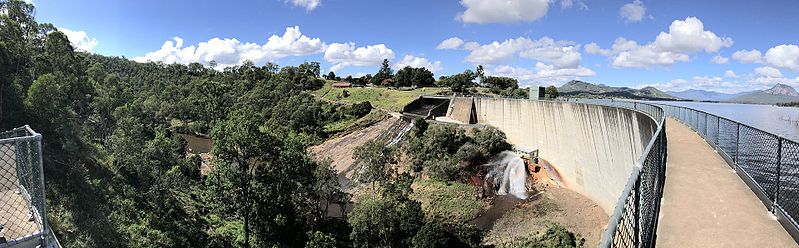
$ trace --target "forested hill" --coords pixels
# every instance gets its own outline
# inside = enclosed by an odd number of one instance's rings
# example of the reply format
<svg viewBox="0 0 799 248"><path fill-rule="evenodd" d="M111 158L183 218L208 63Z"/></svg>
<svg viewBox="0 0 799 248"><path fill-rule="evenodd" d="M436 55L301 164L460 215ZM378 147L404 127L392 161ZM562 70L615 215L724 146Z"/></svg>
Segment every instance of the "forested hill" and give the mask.
<svg viewBox="0 0 799 248"><path fill-rule="evenodd" d="M138 63L123 58L107 57L75 52L65 35L49 24L36 23L33 6L20 1L0 1L0 130L28 124L44 135L44 158L49 221L57 237L65 247L218 247L243 246L245 240L257 247L286 246L292 247L303 246L311 233L318 230L324 238L331 225L318 208L320 202L334 200L336 182L333 172L305 156L305 146L325 138L322 127L325 121L336 118L335 108L318 101L305 91L321 86L318 63L306 63L296 67L258 66L248 63L221 71L212 70L197 64L190 65ZM199 175L199 157L186 157L185 144L177 132L208 134L215 139L216 168L207 177Z"/></svg>

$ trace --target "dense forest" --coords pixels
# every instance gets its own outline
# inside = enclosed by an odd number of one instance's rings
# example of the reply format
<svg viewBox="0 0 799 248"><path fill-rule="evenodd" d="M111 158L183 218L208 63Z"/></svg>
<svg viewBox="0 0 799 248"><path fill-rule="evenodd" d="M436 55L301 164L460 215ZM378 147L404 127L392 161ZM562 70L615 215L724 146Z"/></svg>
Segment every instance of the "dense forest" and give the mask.
<svg viewBox="0 0 799 248"><path fill-rule="evenodd" d="M125 58L104 56L75 51L67 37L51 24L36 23L33 6L24 2L0 0L0 129L5 130L28 124L45 137L43 142L49 222L62 245L72 247L403 247L479 247L483 233L466 223L424 217L419 202L408 198L413 177L407 172L400 173L391 167L399 151L375 142L368 142L357 149L355 159L364 166L357 181L369 186L367 194L359 196L347 218L330 218L326 212L334 204L351 202L350 196L342 190L329 161L314 161L306 151L308 146L320 143L331 135L322 127L344 118L362 117L372 110L370 104L340 105L317 99L308 92L324 85L319 62L306 62L297 66L259 65L248 62L219 70L197 63L189 64L138 63ZM501 131L490 129L468 136L456 128L444 126L429 126L418 119L408 144L404 149L416 172L427 170L431 178L446 182L459 180L478 163L503 150L511 148ZM452 92L465 92L481 83L497 95L526 96L516 80L483 75L482 68L435 80L427 69L406 67L394 74L386 61L378 73L347 81L394 87L419 87L435 85L451 88ZM213 138L214 169L205 176L200 173L201 157L186 155L187 145L180 133ZM556 239L573 234L553 229ZM332 72L323 78L340 81Z"/></svg>

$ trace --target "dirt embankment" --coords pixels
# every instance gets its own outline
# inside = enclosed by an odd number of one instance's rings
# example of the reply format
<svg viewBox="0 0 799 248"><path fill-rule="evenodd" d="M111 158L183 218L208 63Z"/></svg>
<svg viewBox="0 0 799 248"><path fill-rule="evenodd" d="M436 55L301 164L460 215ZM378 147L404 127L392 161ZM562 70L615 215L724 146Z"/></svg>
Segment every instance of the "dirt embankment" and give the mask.
<svg viewBox="0 0 799 248"><path fill-rule="evenodd" d="M353 152L355 148L370 140L376 139L387 132L400 118L391 117L385 119L365 128L351 132L347 134L335 137L324 142L324 143L308 148L313 157L320 160L328 158L332 160L332 166L338 173L341 179L351 179L356 170L354 167L355 161L353 158Z"/></svg>

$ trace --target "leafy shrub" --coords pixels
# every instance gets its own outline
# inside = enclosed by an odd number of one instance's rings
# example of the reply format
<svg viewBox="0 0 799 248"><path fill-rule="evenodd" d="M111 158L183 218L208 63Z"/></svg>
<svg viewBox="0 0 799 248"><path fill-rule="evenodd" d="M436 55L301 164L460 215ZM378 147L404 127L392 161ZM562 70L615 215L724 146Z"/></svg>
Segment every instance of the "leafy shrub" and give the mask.
<svg viewBox="0 0 799 248"><path fill-rule="evenodd" d="M373 107L372 106L370 102L366 101L364 102L358 103L351 106L349 110L349 114L353 116L355 116L359 118L365 116L370 113Z"/></svg>
<svg viewBox="0 0 799 248"><path fill-rule="evenodd" d="M506 135L500 130L496 128L488 125L485 129L477 131L474 138L475 142L485 150L489 156L493 156L503 151L508 150L512 150L513 146L509 143L507 141Z"/></svg>
<svg viewBox="0 0 799 248"><path fill-rule="evenodd" d="M479 247L483 237L483 233L473 225L467 224L451 224L434 220L426 223L413 238L412 243L414 247L436 248L437 247Z"/></svg>
<svg viewBox="0 0 799 248"><path fill-rule="evenodd" d="M506 243L501 244L497 247L521 247L544 248L576 248L584 246L585 240L578 235L571 232L561 225L556 224L548 228L548 229L542 236L536 237L528 237L518 238Z"/></svg>

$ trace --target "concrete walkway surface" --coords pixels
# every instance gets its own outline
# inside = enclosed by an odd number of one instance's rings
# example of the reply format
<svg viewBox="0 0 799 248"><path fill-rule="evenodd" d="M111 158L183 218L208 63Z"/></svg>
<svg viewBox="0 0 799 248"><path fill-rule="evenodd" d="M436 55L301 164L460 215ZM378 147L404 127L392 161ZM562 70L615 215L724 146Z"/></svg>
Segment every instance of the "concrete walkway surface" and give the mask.
<svg viewBox="0 0 799 248"><path fill-rule="evenodd" d="M765 206L713 148L691 129L673 119L667 118L666 131L668 142L668 153L665 186L657 235L656 247L756 247L760 248L773 247L799 247Z"/></svg>

